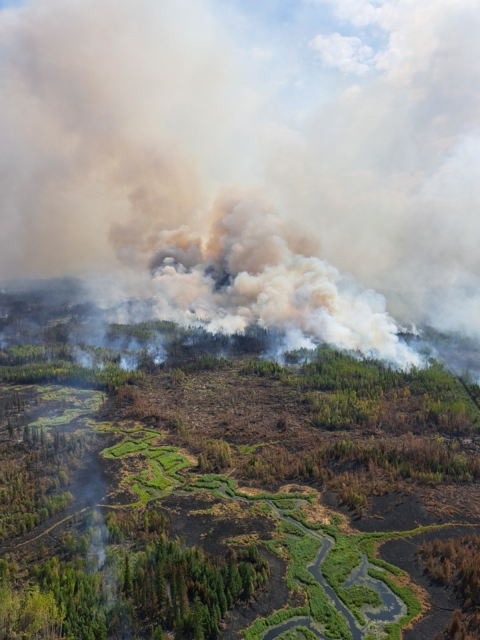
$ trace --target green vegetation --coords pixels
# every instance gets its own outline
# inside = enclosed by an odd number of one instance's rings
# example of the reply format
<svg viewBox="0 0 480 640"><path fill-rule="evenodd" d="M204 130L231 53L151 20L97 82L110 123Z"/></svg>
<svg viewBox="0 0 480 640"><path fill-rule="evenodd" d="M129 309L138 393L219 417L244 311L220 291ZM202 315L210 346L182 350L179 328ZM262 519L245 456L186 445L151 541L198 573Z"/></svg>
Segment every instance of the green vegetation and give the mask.
<svg viewBox="0 0 480 640"><path fill-rule="evenodd" d="M407 606L407 614L397 622L385 626L384 630L387 635L387 640L400 640L402 630L410 621L421 613L422 609L420 602L415 596L411 588L407 586L400 586L385 573L375 569L369 569L368 574L375 579L383 581Z"/></svg>
<svg viewBox="0 0 480 640"><path fill-rule="evenodd" d="M78 390L66 387L47 386L31 388L9 388L1 394L0 403L12 433L9 441L0 447L2 462L0 469L0 539L22 535L33 530L38 525L68 508L72 502L72 495L68 490L71 474L80 463L91 439L91 433L80 428L99 407L102 401L102 394L94 391ZM28 423L25 417L25 401L34 403L41 409L53 402L59 403L58 415L40 416L36 421ZM58 429L76 422L75 430L68 434Z"/></svg>
<svg viewBox="0 0 480 640"><path fill-rule="evenodd" d="M32 384L59 383L67 385L76 385L96 389L105 389L112 391L126 384L130 384L142 376L141 372L135 371L126 371L113 364L109 364L103 369L97 369L85 368L64 360L60 360L52 362L43 362L25 365L7 366L0 366L0 383L17 384Z"/></svg>
<svg viewBox="0 0 480 640"><path fill-rule="evenodd" d="M205 473L211 473L221 471L232 466L232 454L230 446L228 443L222 440L205 440L199 458L199 466L201 471Z"/></svg>
<svg viewBox="0 0 480 640"><path fill-rule="evenodd" d="M279 530L281 533L286 530L285 524L288 528L288 533L285 537L263 542L268 548L280 555L286 555L289 560L289 564L287 574L287 585L293 591L298 590L298 582L307 585L315 584L315 581L310 573L307 571L306 566L314 560L322 544L319 539L306 535L300 528L296 527L291 523L281 523Z"/></svg>
<svg viewBox="0 0 480 640"><path fill-rule="evenodd" d="M480 387L465 375L460 382L436 362L421 370L397 371L380 362L322 347L314 354L286 354L287 367L269 362L226 361L221 354L257 354L266 345L267 333L257 328L242 336L212 336L204 330L162 322L109 326L105 348L83 344L88 310L64 308L41 327L25 322L11 340L33 342L0 350L0 382L10 386L0 394L0 537L10 556L0 560L0 633L7 638L113 638L121 635L148 640L214 638L228 608L249 598L268 583L268 568L253 545L245 547L245 533L229 540L242 550L213 559L200 550L167 540L168 517L151 507L171 492L208 491L219 498L241 500L245 509L231 509L232 515L269 517L267 531L277 525L272 539L261 543L288 561L287 582L303 607L286 608L256 623L244 633L247 640L259 639L267 629L291 620L283 640L311 640L316 634L291 618L306 616L327 638L349 640L351 615L343 617L334 605L340 599L351 612L368 640L380 634L387 640L398 640L402 629L421 609L401 570L376 557L376 543L392 537L414 535L431 528L388 534L346 534L337 518L323 525L323 514L305 505L314 502L317 492L275 493L268 489L290 481L329 488L347 505L363 515L372 496L424 486L455 485L480 481L480 460L473 452L480 421ZM120 467L117 478L122 501L131 488L139 496L124 510L114 503L104 519L82 521L71 495L88 470L83 459L93 443L108 434L103 456ZM469 541L471 554L453 544L430 550L429 569L437 579L451 585L476 608L478 541ZM407 615L387 626L367 622L370 608L381 604L374 583L381 579L406 605ZM471 627L471 610L453 619L450 636L478 632ZM323 557L322 576L308 569L328 543L321 538L327 535L335 542ZM371 564L367 580L362 565L360 582L347 587L364 553ZM214 500L212 509L199 509L196 513L217 518L222 510ZM125 371L121 366L130 355L140 367L138 372ZM233 476L266 490L240 490ZM111 392L109 399L98 391L78 391L55 383ZM199 464L181 454L178 446L189 446ZM153 355L163 352L168 358L160 368ZM225 416L213 416L212 407L225 407ZM95 422L98 409L109 422ZM267 442L248 441L251 432ZM52 384L42 388L28 386L39 382ZM24 541L11 538L28 533Z"/></svg>
<svg viewBox="0 0 480 640"><path fill-rule="evenodd" d="M199 548L185 548L177 541L169 541L166 536L167 521L160 512L145 510L140 521L114 513L106 522L110 540L129 539L136 541L135 549L106 548L106 561L97 572L93 570L96 559L88 554L89 549L101 532L102 521L98 518L91 520L85 535L76 543L72 536L67 536L63 543L67 559L49 558L30 568L28 578L29 588L19 589L17 585L17 567L4 561L0 566L0 631L2 637L29 640L60 637L70 640L81 638L105 640L125 633L133 637L164 638L167 632L174 632L176 637L204 640L218 636L219 624L227 611L239 600L249 601L255 591L267 587L270 569L253 544L236 553L232 550L223 558L212 559Z"/></svg>
<svg viewBox="0 0 480 640"><path fill-rule="evenodd" d="M361 609L365 606L381 606L381 600L373 588L365 585L355 585L346 588L342 585L361 561L361 551L365 553L371 563L383 568L386 572L370 569L369 574L372 578L380 579L388 585L395 584L394 593L404 601L407 607L407 615L399 621L384 628L389 640L397 640L397 634L421 609L421 605L409 587L400 587L390 578L403 573L398 569L376 558L374 554L375 541L396 537L414 535L439 526L421 527L412 531L375 534L341 534L338 528L339 518L329 524L311 525L304 517L302 507L293 511L283 510L283 517L292 517L308 528L334 537L335 543L322 564L322 572L326 580L362 626L367 623ZM290 521L282 520L276 528L280 537L264 541L263 545L275 553L288 558L287 583L292 592L302 588L307 593L308 607L299 614L290 609L286 609L266 619L258 620L245 633L245 638L258 638L267 628L278 625L296 615L311 615L313 620L324 626L326 637L347 640L351 635L344 619L331 604L322 588L306 568L316 557L322 543L320 539L310 535ZM272 502L280 509L288 509L288 501L292 499L292 494L259 494L252 496L243 493L236 488L235 481L229 477L210 474L197 479L186 488L195 489L206 489L219 496L241 496L250 500L267 500ZM310 495L297 494L297 498L312 500Z"/></svg>
<svg viewBox="0 0 480 640"><path fill-rule="evenodd" d="M184 329L173 322L167 321L151 321L134 324L110 324L107 333L107 337L110 341L125 340L128 342L134 340L142 346L154 343L161 337L168 340L178 340L181 336L188 335L188 330Z"/></svg>
<svg viewBox="0 0 480 640"><path fill-rule="evenodd" d="M58 605L53 593L49 591L45 593L41 592L37 585L29 591L16 592L9 584L0 583L0 631L2 638L23 638L27 639L42 638L59 638L61 632L64 616L62 609Z"/></svg>
<svg viewBox="0 0 480 640"><path fill-rule="evenodd" d="M309 607L300 607L294 608L286 607L286 608L276 612L267 618L256 620L255 623L244 632L244 636L245 640L259 640L265 631L272 627L275 627L295 617L305 616L309 614Z"/></svg>
<svg viewBox="0 0 480 640"><path fill-rule="evenodd" d="M104 450L103 455L108 458L117 458L136 453L148 449L148 443L143 440L125 440L119 444Z"/></svg>
<svg viewBox="0 0 480 640"><path fill-rule="evenodd" d="M129 476L127 480L133 489L139 496L140 500L139 504L145 504L164 495L185 484L186 480L179 472L192 465L188 459L178 453L176 447L163 446L156 444L160 436L156 431L139 429L127 430L111 426L103 432L110 433L118 433L128 435L142 435L144 431L147 435L134 439L127 437L119 443L103 451L103 456L112 459L117 459L142 453L147 459L148 469L135 476Z"/></svg>
<svg viewBox="0 0 480 640"><path fill-rule="evenodd" d="M318 349L315 358L309 362L304 362L298 367L282 367L276 363L265 361L252 361L246 366L245 371L278 380L287 385L301 388L305 393L305 400L312 412L312 423L316 426L328 429L345 429L357 425L364 426L375 425L383 415L382 404L387 395L394 400L409 398L416 399L411 415L403 416L402 420L412 420L407 426L416 427L431 425L440 430L447 432L463 431L480 426L480 411L472 398L473 390L466 390L464 385L439 364L432 360L427 368L402 371L393 369L381 361L370 359L358 359L349 354L325 346ZM395 416L389 415L388 420L396 420Z"/></svg>
<svg viewBox="0 0 480 640"><path fill-rule="evenodd" d="M300 636L300 640L301 640L302 635L305 640L317 640L317 636L306 627L301 626L297 626L296 628L296 632L301 635Z"/></svg>
<svg viewBox="0 0 480 640"><path fill-rule="evenodd" d="M214 474L207 474L190 483L186 488L188 490L200 489L217 490L222 489L227 496L243 498L250 501L271 501L276 507L281 509L293 506L298 499L311 502L314 498L312 493L277 493L273 494L265 492L252 494L239 491L236 486L236 481L232 478L227 476Z"/></svg>
<svg viewBox="0 0 480 640"><path fill-rule="evenodd" d="M55 360L69 359L70 353L70 348L66 345L54 345L50 344L47 346L41 345L31 345L28 344L24 345L12 346L0 352L0 366L7 366L24 365Z"/></svg>
<svg viewBox="0 0 480 640"><path fill-rule="evenodd" d="M364 585L354 585L344 589L343 584L351 573L361 563L361 556L357 545L353 543L352 536L342 535L336 532L335 539L335 544L327 555L325 560L322 565L322 572L328 584L332 587L339 597L352 612L362 627L366 622L361 612L361 608L366 605L375 606L381 605L381 601L377 593L371 588Z"/></svg>
<svg viewBox="0 0 480 640"><path fill-rule="evenodd" d="M268 445L268 443L256 443L258 444L250 445L239 445L238 447L238 451L243 455L249 455L253 453L258 449Z"/></svg>
<svg viewBox="0 0 480 640"><path fill-rule="evenodd" d="M335 539L335 544L329 552L322 566L322 572L326 580L335 591L338 591L340 586L343 584L350 574L361 562L361 556L356 545L352 545L350 536L337 535Z"/></svg>
<svg viewBox="0 0 480 640"><path fill-rule="evenodd" d="M351 634L342 615L331 605L324 591L321 586L317 584L312 584L307 589L308 600L311 615L314 621L323 625L325 630L325 635L330 638L336 639L347 640L351 639Z"/></svg>
<svg viewBox="0 0 480 640"><path fill-rule="evenodd" d="M54 438L47 438L42 430L34 429L29 434L26 428L23 435L27 434L21 446L25 448L25 454L21 457L3 459L0 468L0 539L21 535L33 530L35 526L66 509L71 504L72 496L67 489L71 468L83 457L86 440L85 436L67 436L56 433Z"/></svg>

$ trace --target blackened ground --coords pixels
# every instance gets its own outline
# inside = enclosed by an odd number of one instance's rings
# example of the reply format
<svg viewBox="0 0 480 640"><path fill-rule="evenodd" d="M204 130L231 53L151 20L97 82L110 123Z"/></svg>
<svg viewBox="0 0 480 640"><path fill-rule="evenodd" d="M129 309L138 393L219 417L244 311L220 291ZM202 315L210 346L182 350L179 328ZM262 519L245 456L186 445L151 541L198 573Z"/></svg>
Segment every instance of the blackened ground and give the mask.
<svg viewBox="0 0 480 640"><path fill-rule="evenodd" d="M224 555L231 545L231 540L244 536L253 536L257 540L271 539L275 528L275 521L262 514L254 514L255 503L220 499L206 492L184 495L170 495L161 502L161 507L171 515L172 519L169 529L169 535L183 537L187 546L200 546L208 553L215 556Z"/></svg>
<svg viewBox="0 0 480 640"><path fill-rule="evenodd" d="M172 537L183 537L187 546L199 545L208 553L214 556L224 556L229 546L237 550L241 547L233 541L240 541L244 535L246 539L253 534L256 540L270 539L275 529L274 521L262 514L255 515L255 504L222 500L205 493L185 496L171 495L161 502L162 509L169 513L172 518L168 533ZM220 636L221 640L237 640L241 638L241 631L252 625L257 618L267 616L288 604L298 606L303 603L301 597L290 593L286 584L286 562L259 545L259 552L268 560L271 572L268 589L261 591L257 591L251 601L237 604L226 616L223 629ZM233 511L228 510L233 506Z"/></svg>
<svg viewBox="0 0 480 640"><path fill-rule="evenodd" d="M443 541L469 534L480 533L480 523L469 527L455 526L445 514L439 513L435 515L426 509L422 496L416 493L409 496L396 493L373 498L372 505L367 517L354 519L352 523L359 531L372 532L407 531L420 526L439 524L453 524L443 529L427 532L413 537L394 539L386 542L379 547L379 557L407 572L413 581L428 593L430 607L411 629L406 630L403 635L403 640L433 640L436 633L441 636L446 626L451 620L454 611L462 607L462 601L456 598L452 589L440 585L426 573L422 559L417 552L417 548L425 542L439 539ZM457 522L463 520L463 518L456 518Z"/></svg>
<svg viewBox="0 0 480 640"><path fill-rule="evenodd" d="M396 492L371 498L371 506L365 518L354 517L352 523L360 531L369 533L378 532L407 531L414 529L420 526L443 524L451 520L439 513L435 514L426 510L422 496L416 492L409 495Z"/></svg>
<svg viewBox="0 0 480 640"><path fill-rule="evenodd" d="M457 527L449 527L443 530L429 532L409 539L399 539L388 541L380 547L380 556L385 560L401 568L410 575L411 579L427 591L430 601L430 607L418 622L414 624L413 628L405 631L403 636L404 640L432 640L437 632L441 637L446 625L451 621L454 610L462 608L462 603L454 594L452 588L447 588L439 584L426 573L422 559L417 553L417 547L427 541L432 541L437 538L445 541L449 538L480 532L480 527L475 528Z"/></svg>

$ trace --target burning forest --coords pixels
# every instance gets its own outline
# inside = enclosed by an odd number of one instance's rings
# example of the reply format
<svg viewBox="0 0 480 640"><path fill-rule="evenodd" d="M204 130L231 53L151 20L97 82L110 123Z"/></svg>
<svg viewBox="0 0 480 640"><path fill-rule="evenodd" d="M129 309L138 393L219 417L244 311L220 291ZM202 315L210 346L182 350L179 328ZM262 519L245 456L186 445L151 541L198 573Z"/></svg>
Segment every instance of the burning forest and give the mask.
<svg viewBox="0 0 480 640"><path fill-rule="evenodd" d="M479 120L478 11L474 2L386 0L321 0L267 3L171 0L6 0L0 3L0 219L0 640L472 640L479 637L480 429L479 162Z"/></svg>

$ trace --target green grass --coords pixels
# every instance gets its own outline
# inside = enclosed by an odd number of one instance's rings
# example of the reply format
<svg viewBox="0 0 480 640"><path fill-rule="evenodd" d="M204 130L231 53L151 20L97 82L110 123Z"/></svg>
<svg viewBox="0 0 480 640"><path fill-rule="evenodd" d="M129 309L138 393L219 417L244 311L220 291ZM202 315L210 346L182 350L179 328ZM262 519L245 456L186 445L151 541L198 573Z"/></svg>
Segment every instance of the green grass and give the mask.
<svg viewBox="0 0 480 640"><path fill-rule="evenodd" d="M361 555L356 545L352 543L351 536L341 535L337 534L336 539L336 543L328 553L322 565L322 572L327 582L334 590L338 592L339 588L345 581L351 573L361 562Z"/></svg>
<svg viewBox="0 0 480 640"><path fill-rule="evenodd" d="M323 589L305 567L315 559L322 544L320 540L309 535L293 523L286 521L282 521L276 529L286 537L265 542L266 546L278 554L286 553L289 559L287 574L287 584L290 590L298 590L298 583L302 584L306 589L308 601L308 610L313 619L324 626L327 637L342 640L348 640L352 637L342 616L331 604Z"/></svg>
<svg viewBox="0 0 480 640"><path fill-rule="evenodd" d="M180 484L184 484L186 479L177 473L192 465L185 457L175 453L167 453L160 457L156 458L156 462L161 466L168 477Z"/></svg>
<svg viewBox="0 0 480 640"><path fill-rule="evenodd" d="M186 479L178 473L191 465L190 461L178 453L178 448L171 446L160 446L154 443L161 438L161 434L154 430L138 428L130 429L115 428L109 430L117 433L121 433L132 436L145 434L143 438L133 439L129 437L118 444L104 450L103 455L107 458L118 459L130 455L141 453L147 457L149 468L136 476L131 476L127 479L131 484L133 490L140 496L138 506L163 497L177 487L185 485Z"/></svg>
<svg viewBox="0 0 480 640"><path fill-rule="evenodd" d="M118 444L104 450L103 453L104 457L109 458L118 458L138 453L144 451L148 449L148 445L145 441L130 440L126 440Z"/></svg>
<svg viewBox="0 0 480 640"><path fill-rule="evenodd" d="M261 637L269 628L278 626L294 617L307 616L309 615L309 607L304 607L290 608L288 607L276 612L267 618L256 620L254 624L246 630L243 633L245 640L260 640Z"/></svg>
<svg viewBox="0 0 480 640"><path fill-rule="evenodd" d="M296 500L301 499L311 502L313 498L313 494L293 493L281 493L272 494L264 492L254 495L245 494L235 489L235 495L254 501L263 500L269 500L275 504L278 508L283 509L292 508L288 506L282 506L284 502L289 505L294 506Z"/></svg>
<svg viewBox="0 0 480 640"><path fill-rule="evenodd" d="M338 594L341 599L351 611L361 626L365 625L366 621L361 611L362 607L367 605L376 607L382 605L382 601L377 592L373 589L364 585L352 585L351 587L339 589L339 593Z"/></svg>
<svg viewBox="0 0 480 640"><path fill-rule="evenodd" d="M299 529L299 534L295 534L295 537L286 537L278 541L288 554L290 561L287 573L287 585L293 591L298 590L296 580L307 585L311 584L315 582L311 574L306 570L306 566L313 561L322 545L321 541L315 538L308 536L301 537L303 532Z"/></svg>
<svg viewBox="0 0 480 640"><path fill-rule="evenodd" d="M303 538L307 535L304 531L294 524L288 521L282 521L277 528L277 532L293 535L298 537Z"/></svg>
<svg viewBox="0 0 480 640"><path fill-rule="evenodd" d="M364 606L381 606L381 599L373 588L365 585L343 586L348 577L361 561L361 552L365 553L369 561L385 571L370 569L369 574L372 578L383 580L407 607L407 615L397 622L386 626L387 640L399 640L401 629L422 610L410 587L400 587L393 582L391 577L402 574L401 570L375 557L375 542L391 538L409 536L442 527L433 525L405 532L362 534L345 535L339 531L340 516L329 525L314 525L307 522L301 509L289 510L299 498L313 503L314 493L264 493L249 495L239 490L234 479L225 475L208 474L188 480L178 472L192 464L173 447L153 445L158 433L150 431L147 436L139 440L128 438L118 445L105 450L104 455L116 458L141 451L149 460L149 468L138 476L130 478L133 488L139 496L140 504L160 498L178 486L187 491L205 490L222 499L238 497L244 498L255 505L255 513L272 514L271 503L283 511L283 517L289 516L311 530L319 531L334 538L335 543L323 562L322 571L326 580L363 627L367 623L361 611ZM268 628L279 625L295 616L311 616L314 621L323 626L327 637L337 640L349 640L351 636L346 621L331 603L320 584L315 580L307 568L316 557L322 544L320 539L311 535L292 522L284 519L276 527L279 537L263 542L264 546L279 555L288 558L287 585L291 591L303 590L307 597L307 606L296 609L286 608L267 618L258 620L244 634L246 640L257 640Z"/></svg>
<svg viewBox="0 0 480 640"><path fill-rule="evenodd" d="M229 477L210 474L198 479L191 484L191 488L206 489L217 495L222 495L219 490L224 488L226 495L243 497L251 501L261 502L268 500L284 511L283 516L291 517L306 527L332 536L335 540L335 545L329 552L322 565L322 572L327 582L351 611L362 627L367 623L361 611L364 606L381 606L381 599L374 589L365 585L355 585L348 588L342 586L352 572L361 562L361 550L365 553L370 562L396 575L402 574L401 570L375 557L375 541L394 537L414 535L435 527L422 527L410 532L342 535L338 528L340 517L328 525L312 525L306 521L301 508L293 511L287 511L298 498L312 500L313 494L262 493L252 496L237 490L235 481ZM287 572L287 585L291 591L297 591L301 586L307 594L308 604L307 610L314 620L324 626L326 636L333 639L348 640L351 635L345 620L330 602L324 591L306 568L315 559L321 546L321 540L310 535L290 521L283 520L276 529L282 537L262 542L264 546L280 556L287 556L289 562ZM409 588L395 586L394 593L406 603L409 614L398 622L387 626L388 640L397 640L399 632L422 607ZM291 615L284 611L273 625L271 618L257 621L245 634L245 639L258 638L270 627L290 619ZM382 573L382 581L387 582L388 576ZM375 573L369 570L370 577L377 577Z"/></svg>
<svg viewBox="0 0 480 640"><path fill-rule="evenodd" d="M55 411L60 415L46 416L42 416L33 422L28 423L30 427L42 428L46 431L63 425L67 425L80 418L85 419L91 414L96 412L100 407L102 403L103 395L101 392L89 390L79 390L69 387L64 387L51 385L45 386L40 385L36 387L41 405L45 403L56 402L62 405ZM87 426L90 426L91 421L87 421ZM67 402L71 406L65 406Z"/></svg>
<svg viewBox="0 0 480 640"><path fill-rule="evenodd" d="M405 573L402 570L395 566L390 564L375 556L375 539L370 538L363 540L359 543L359 549L364 552L368 559L370 563L375 565L395 575L401 575Z"/></svg>
<svg viewBox="0 0 480 640"><path fill-rule="evenodd" d="M296 510L284 511L283 515L286 517L292 518L307 528L313 531L320 531L326 534L335 537L338 532L338 528L337 525L315 524L309 523L305 518L301 508Z"/></svg>
<svg viewBox="0 0 480 640"><path fill-rule="evenodd" d="M253 515L258 513L267 516L273 515L274 513L273 509L272 508L268 503L261 502L257 503L256 503L250 507L250 511Z"/></svg>
<svg viewBox="0 0 480 640"><path fill-rule="evenodd" d="M318 640L318 638L316 634L311 631L306 627L300 626L299 625L296 629L297 633L302 634L305 639L306 640Z"/></svg>
<svg viewBox="0 0 480 640"><path fill-rule="evenodd" d="M364 626L366 622L361 610L364 605L381 606L381 600L376 592L371 588L364 585L354 585L348 588L343 587L344 583L355 568L361 564L361 554L359 550L358 540L353 536L344 535L335 533L335 545L329 552L322 565L322 572L327 582L334 590L343 603L347 606L360 624Z"/></svg>
<svg viewBox="0 0 480 640"><path fill-rule="evenodd" d="M310 611L312 617L314 621L323 625L325 630L325 635L331 639L350 640L351 634L342 615L332 606L322 587L316 583L307 588L307 593Z"/></svg>

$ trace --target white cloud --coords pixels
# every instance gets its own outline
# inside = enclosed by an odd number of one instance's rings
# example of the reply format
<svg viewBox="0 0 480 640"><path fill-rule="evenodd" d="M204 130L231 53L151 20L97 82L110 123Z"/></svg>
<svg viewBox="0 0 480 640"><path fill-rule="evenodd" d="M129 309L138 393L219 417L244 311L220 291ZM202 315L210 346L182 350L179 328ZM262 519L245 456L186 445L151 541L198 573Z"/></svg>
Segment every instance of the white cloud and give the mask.
<svg viewBox="0 0 480 640"><path fill-rule="evenodd" d="M343 73L353 73L360 75L365 73L370 70L374 61L374 52L372 48L362 42L359 38L344 36L338 33L328 35L317 35L311 43L311 45L319 54L323 64L328 67L338 68Z"/></svg>
<svg viewBox="0 0 480 640"><path fill-rule="evenodd" d="M387 0L379 0L373 3L366 0L307 0L307 2L318 4L328 4L333 6L335 16L339 19L343 21L349 22L356 26L365 26L377 23L381 23L384 15L389 13L393 6L393 3Z"/></svg>

